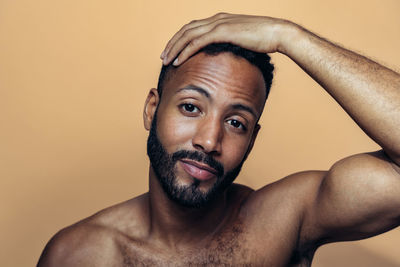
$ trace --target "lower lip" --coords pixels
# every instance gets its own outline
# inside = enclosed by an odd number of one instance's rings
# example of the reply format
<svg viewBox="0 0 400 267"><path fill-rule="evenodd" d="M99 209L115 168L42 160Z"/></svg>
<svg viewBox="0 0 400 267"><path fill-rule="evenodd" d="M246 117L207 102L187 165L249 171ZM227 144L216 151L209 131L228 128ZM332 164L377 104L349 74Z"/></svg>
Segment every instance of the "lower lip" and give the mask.
<svg viewBox="0 0 400 267"><path fill-rule="evenodd" d="M184 170L191 176L199 180L204 181L209 180L215 177L216 175L213 173L204 169L199 168L191 164L180 161L182 164Z"/></svg>

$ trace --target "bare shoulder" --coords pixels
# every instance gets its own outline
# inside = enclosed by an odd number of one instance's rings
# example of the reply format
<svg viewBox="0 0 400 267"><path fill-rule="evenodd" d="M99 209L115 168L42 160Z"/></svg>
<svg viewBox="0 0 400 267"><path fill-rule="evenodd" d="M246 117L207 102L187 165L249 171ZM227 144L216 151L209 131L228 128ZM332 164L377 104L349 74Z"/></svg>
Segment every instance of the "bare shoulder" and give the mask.
<svg viewBox="0 0 400 267"><path fill-rule="evenodd" d="M309 204L317 195L322 182L328 171L312 170L295 173L287 176L263 187L255 191L251 194L246 202L246 207L249 211L253 211L259 214L264 211L274 207L281 207L284 205L289 205L285 208L292 207L287 211L299 212Z"/></svg>
<svg viewBox="0 0 400 267"><path fill-rule="evenodd" d="M118 241L122 238L138 235L142 228L141 219L141 196L105 209L91 216L61 230L53 236L46 246L39 260L38 266L111 266L120 265L119 261L120 259Z"/></svg>
<svg viewBox="0 0 400 267"><path fill-rule="evenodd" d="M246 226L246 236L250 242L252 249L261 255L265 255L266 251L272 250L276 251L275 256L281 257L283 261L290 259L290 262L300 262L304 261L308 262L312 257L315 250L311 243L304 243L300 235L305 214L318 194L319 188L323 180L326 175L326 171L303 171L285 177L273 183L267 185L251 193L247 198L241 208L241 219Z"/></svg>
<svg viewBox="0 0 400 267"><path fill-rule="evenodd" d="M112 254L113 250L112 233L110 233L108 229L99 225L82 222L61 230L52 238L46 246L39 260L38 266L103 266L108 259L108 255ZM106 250L107 254L103 254Z"/></svg>
<svg viewBox="0 0 400 267"><path fill-rule="evenodd" d="M297 243L298 236L305 214L316 198L317 198L320 186L327 172L312 170L295 173L285 177L273 183L267 185L251 193L242 207L242 213L248 224L254 229L253 234L258 236L264 234L270 235L270 229L275 229L274 232L278 233L282 233L282 236L286 236L292 238L291 243Z"/></svg>

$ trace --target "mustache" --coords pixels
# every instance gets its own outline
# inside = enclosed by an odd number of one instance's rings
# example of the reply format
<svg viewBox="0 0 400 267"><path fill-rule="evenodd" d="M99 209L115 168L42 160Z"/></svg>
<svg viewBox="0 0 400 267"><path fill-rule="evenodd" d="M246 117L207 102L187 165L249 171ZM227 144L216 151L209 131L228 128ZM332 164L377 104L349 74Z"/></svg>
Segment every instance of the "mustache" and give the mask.
<svg viewBox="0 0 400 267"><path fill-rule="evenodd" d="M175 163L177 160L184 159L188 159L193 160L209 165L209 166L217 171L217 175L218 177L222 177L224 173L224 169L223 165L212 157L204 153L198 152L200 151L179 150L179 151L173 153L172 155L172 159Z"/></svg>

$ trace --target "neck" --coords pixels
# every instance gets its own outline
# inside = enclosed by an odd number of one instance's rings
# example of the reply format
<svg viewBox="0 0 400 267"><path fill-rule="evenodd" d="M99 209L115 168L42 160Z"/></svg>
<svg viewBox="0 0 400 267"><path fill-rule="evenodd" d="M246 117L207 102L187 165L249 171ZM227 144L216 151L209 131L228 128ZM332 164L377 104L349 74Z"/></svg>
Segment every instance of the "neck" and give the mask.
<svg viewBox="0 0 400 267"><path fill-rule="evenodd" d="M211 203L205 207L199 208L191 208L185 207L168 198L151 167L150 166L149 179L149 202L151 221L151 235L154 235L158 240L171 246L176 246L183 245L187 243L198 243L211 237L222 224L229 213L227 207L227 193L226 191Z"/></svg>

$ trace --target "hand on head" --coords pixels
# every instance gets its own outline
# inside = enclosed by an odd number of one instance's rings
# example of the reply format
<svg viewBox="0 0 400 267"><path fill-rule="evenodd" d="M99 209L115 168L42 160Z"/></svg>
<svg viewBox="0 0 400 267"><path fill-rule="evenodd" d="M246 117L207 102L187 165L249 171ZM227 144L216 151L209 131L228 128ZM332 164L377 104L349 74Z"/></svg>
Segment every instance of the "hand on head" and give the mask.
<svg viewBox="0 0 400 267"><path fill-rule="evenodd" d="M279 51L282 40L281 32L283 28L282 26L289 24L290 22L280 19L259 16L239 15L223 13L219 13L211 17L200 20L195 20L185 25L177 32L167 44L161 55L164 65L169 65L173 60L173 65L180 65L192 55L202 48L212 43L231 43L256 52L271 53Z"/></svg>

